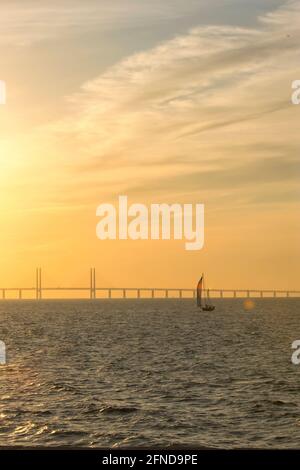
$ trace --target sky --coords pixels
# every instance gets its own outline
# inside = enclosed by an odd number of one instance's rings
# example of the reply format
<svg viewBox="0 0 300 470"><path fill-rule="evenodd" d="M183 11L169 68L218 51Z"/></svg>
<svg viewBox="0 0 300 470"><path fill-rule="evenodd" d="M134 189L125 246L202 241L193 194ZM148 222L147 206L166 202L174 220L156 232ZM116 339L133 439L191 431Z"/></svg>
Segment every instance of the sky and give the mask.
<svg viewBox="0 0 300 470"><path fill-rule="evenodd" d="M151 0L57 0L0 0L0 79L6 81L8 103L0 108L0 203L1 219L0 242L0 287L33 285L35 266L43 266L43 282L49 285L80 285L88 283L90 266L96 266L98 286L193 287L201 273L205 271L211 288L256 288L299 289L299 283L299 107L291 105L291 82L300 78L300 1L250 0ZM99 241L96 236L96 207L103 202L116 203L120 194L127 195L131 203L205 203L205 246L200 252L186 252L182 241Z"/></svg>

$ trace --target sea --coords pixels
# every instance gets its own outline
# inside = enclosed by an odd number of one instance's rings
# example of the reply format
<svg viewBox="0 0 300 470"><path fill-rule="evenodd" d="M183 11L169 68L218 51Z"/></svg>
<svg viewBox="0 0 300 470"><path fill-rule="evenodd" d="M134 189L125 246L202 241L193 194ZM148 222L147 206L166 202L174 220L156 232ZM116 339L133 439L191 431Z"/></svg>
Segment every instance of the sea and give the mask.
<svg viewBox="0 0 300 470"><path fill-rule="evenodd" d="M276 298L254 299L253 304L245 308L244 299L215 299L216 310L212 312L200 312L192 299L160 299L60 300L23 301L5 300L0 303L0 340L6 344L6 364L0 365L0 446L37 446L125 448L153 447L158 448L300 448L300 366L292 363L292 343L300 338L300 298Z"/></svg>

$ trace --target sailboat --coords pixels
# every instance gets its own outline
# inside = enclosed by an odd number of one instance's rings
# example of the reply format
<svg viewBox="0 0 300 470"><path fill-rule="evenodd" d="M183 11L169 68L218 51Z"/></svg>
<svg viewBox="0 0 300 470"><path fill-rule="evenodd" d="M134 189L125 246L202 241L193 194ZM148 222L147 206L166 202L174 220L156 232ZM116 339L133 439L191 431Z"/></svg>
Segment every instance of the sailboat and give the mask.
<svg viewBox="0 0 300 470"><path fill-rule="evenodd" d="M211 311L215 310L215 306L212 305L210 301L209 290L208 288L207 293L207 297L205 297L204 275L205 274L202 274L197 286L197 306L203 311Z"/></svg>

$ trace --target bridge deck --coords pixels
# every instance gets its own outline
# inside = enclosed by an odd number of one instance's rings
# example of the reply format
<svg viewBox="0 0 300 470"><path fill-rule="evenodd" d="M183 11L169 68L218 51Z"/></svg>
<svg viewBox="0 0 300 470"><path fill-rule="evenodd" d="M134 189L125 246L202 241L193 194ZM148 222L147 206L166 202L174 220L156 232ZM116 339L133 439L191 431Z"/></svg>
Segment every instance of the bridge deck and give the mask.
<svg viewBox="0 0 300 470"><path fill-rule="evenodd" d="M41 268L36 268L36 281L35 286L29 287L4 287L0 288L0 294L2 291L2 299L7 299L7 292L12 292L17 293L17 298L22 299L24 291L33 293L33 297L38 300L42 299L47 293L62 292L81 292L89 294L85 298L95 299L97 298L126 298L128 294L132 298L180 298L180 299L196 297L196 289L190 288L176 288L172 287L168 288L158 287L96 287L96 272L95 268L91 268L90 273L90 280L89 285L76 287L46 286L42 286L42 273ZM227 297L237 298L240 297L258 297L262 298L267 297L300 297L300 290L272 289L234 289L213 288L209 290L211 296L220 298ZM101 292L105 296L98 297Z"/></svg>

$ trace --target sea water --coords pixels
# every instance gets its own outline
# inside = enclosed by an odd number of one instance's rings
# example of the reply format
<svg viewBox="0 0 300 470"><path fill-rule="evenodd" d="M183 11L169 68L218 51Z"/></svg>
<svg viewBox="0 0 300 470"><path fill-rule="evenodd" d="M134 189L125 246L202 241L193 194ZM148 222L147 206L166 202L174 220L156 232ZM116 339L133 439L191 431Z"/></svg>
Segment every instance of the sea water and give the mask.
<svg viewBox="0 0 300 470"><path fill-rule="evenodd" d="M299 447L300 437L300 367L292 364L292 342L300 338L300 300L296 299L257 299L251 310L245 310L242 299L222 299L215 301L215 312L200 312L192 300L148 300L46 301L4 301L0 303L0 339L6 346L6 365L0 365L0 445L36 446L167 447L203 447L242 448L249 447L272 448Z"/></svg>

